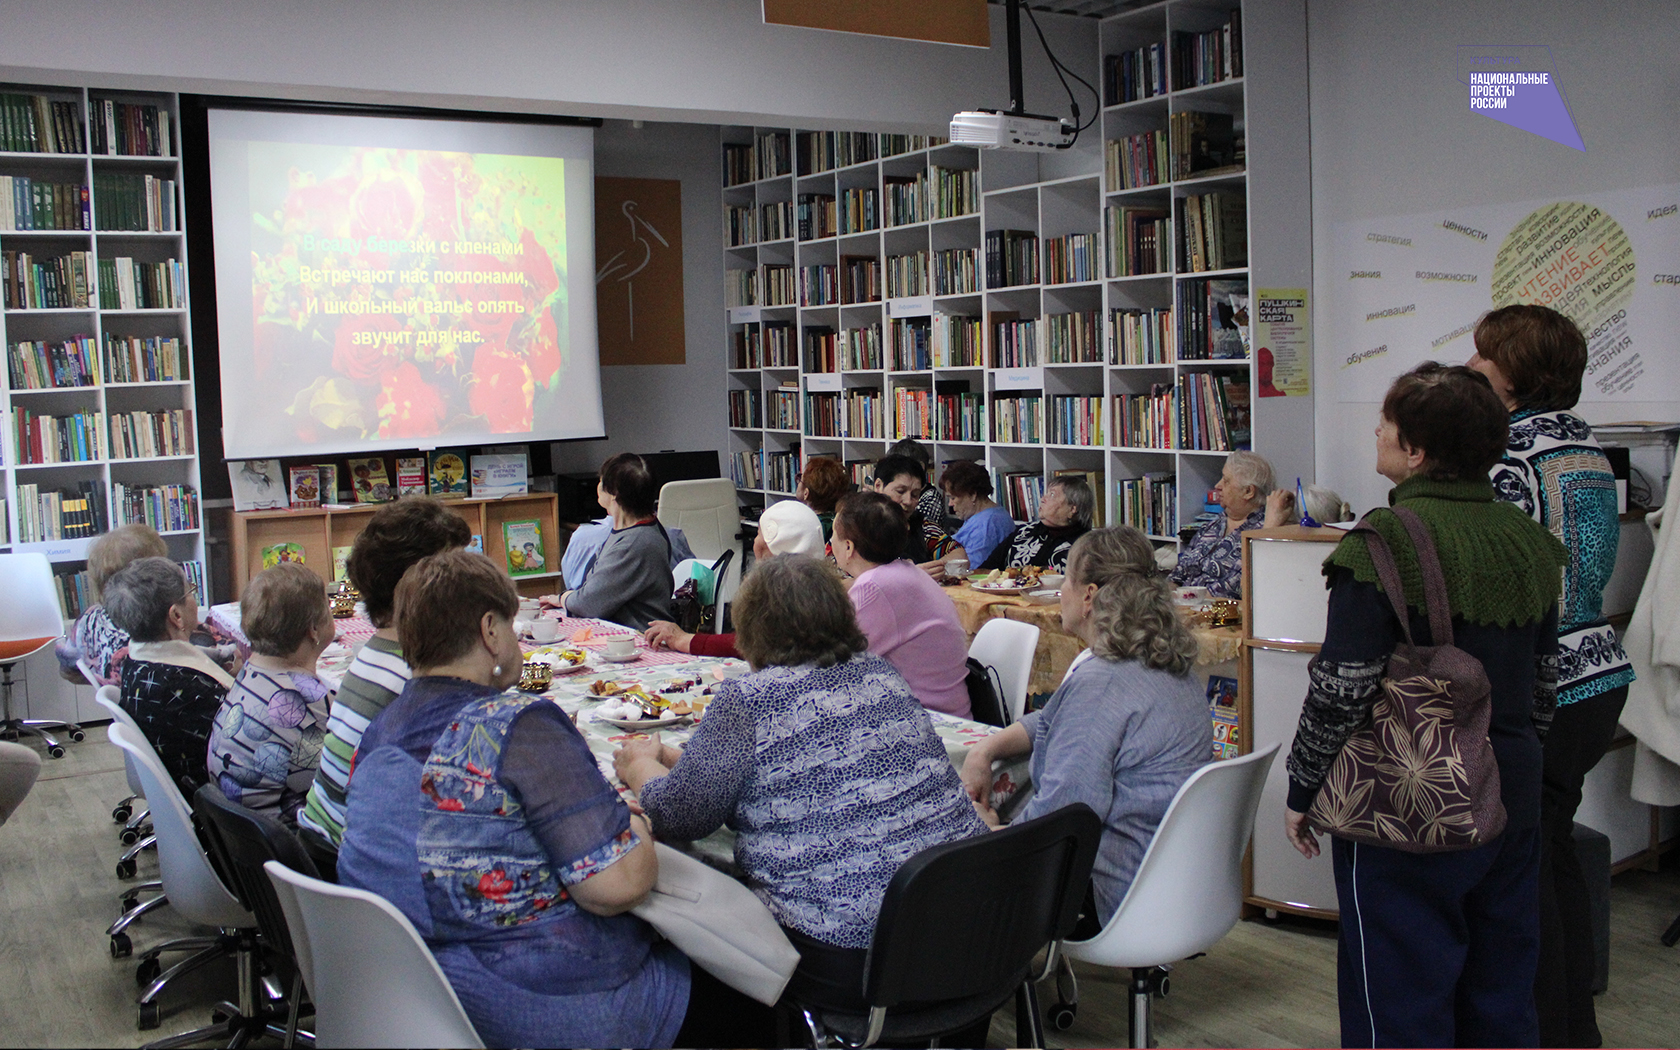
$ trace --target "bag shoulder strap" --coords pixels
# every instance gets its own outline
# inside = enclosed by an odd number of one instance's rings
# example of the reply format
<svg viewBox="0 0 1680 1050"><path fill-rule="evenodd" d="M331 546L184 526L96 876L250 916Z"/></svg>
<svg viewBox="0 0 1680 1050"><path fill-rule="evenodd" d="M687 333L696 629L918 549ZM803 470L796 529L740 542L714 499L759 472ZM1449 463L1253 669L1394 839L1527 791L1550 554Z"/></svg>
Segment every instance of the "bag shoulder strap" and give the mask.
<svg viewBox="0 0 1680 1050"><path fill-rule="evenodd" d="M1433 645L1454 646L1454 635L1446 586L1435 543L1426 525L1414 511L1400 505L1391 509L1404 525L1412 540L1422 577Z"/></svg>
<svg viewBox="0 0 1680 1050"><path fill-rule="evenodd" d="M1373 510L1366 515L1352 531L1363 535L1380 583L1389 600L1398 620L1407 645L1415 648L1409 625L1409 616L1405 600L1403 586L1398 569L1385 539L1370 523L1371 516L1377 512Z"/></svg>

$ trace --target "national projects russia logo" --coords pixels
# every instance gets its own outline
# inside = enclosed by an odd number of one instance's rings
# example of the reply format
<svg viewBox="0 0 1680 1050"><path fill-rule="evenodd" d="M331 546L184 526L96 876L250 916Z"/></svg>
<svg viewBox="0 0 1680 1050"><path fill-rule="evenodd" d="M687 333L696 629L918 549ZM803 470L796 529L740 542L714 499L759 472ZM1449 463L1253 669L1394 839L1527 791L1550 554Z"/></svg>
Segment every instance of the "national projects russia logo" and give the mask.
<svg viewBox="0 0 1680 1050"><path fill-rule="evenodd" d="M1549 45L1460 45L1457 49L1457 79L1468 87L1468 102L1470 111L1584 152L1585 146L1572 118L1561 86L1557 80Z"/></svg>

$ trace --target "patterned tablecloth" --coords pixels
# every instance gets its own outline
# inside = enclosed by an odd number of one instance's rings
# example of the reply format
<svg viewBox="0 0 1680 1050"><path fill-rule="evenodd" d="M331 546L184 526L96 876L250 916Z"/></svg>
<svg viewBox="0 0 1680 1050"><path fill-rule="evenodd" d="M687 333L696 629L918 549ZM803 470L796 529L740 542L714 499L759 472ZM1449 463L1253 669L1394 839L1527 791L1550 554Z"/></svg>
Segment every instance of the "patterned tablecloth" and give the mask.
<svg viewBox="0 0 1680 1050"><path fill-rule="evenodd" d="M1005 618L1033 624L1041 629L1040 641L1035 655L1029 694L1049 696L1058 687L1072 661L1084 647L1083 642L1062 628L1059 604L1037 604L1018 596L982 592L965 585L953 585L944 588L955 604L961 622L970 642L984 623L992 618ZM1218 668L1220 672L1235 674L1234 669L1221 666L1234 663L1241 649L1241 631L1235 627L1217 628L1195 627L1193 632L1198 642L1197 668L1204 673L1210 668Z"/></svg>

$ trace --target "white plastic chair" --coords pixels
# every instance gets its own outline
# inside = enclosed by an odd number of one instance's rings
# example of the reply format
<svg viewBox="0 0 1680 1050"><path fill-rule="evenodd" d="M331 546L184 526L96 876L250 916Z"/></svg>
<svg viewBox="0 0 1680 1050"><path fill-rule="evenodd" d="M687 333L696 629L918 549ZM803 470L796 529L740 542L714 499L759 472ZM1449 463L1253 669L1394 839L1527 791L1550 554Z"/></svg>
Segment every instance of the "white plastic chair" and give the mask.
<svg viewBox="0 0 1680 1050"><path fill-rule="evenodd" d="M111 742L133 757L145 795L152 807L161 877L172 907L190 922L220 929L219 936L183 938L153 948L142 954L137 977L148 979L138 1000L141 1029L156 1027L159 1019L158 997L173 979L218 959L231 957L238 962L240 978L239 1004L218 1004L225 1021L150 1045L190 1045L219 1037L228 1038L246 1028L246 1019L256 1016L256 939L253 915L232 896L219 879L200 843L186 802L153 748L124 712L122 717L107 728ZM157 960L162 952L191 950L196 953L161 973ZM274 1034L284 1035L284 1029L274 1025Z"/></svg>
<svg viewBox="0 0 1680 1050"><path fill-rule="evenodd" d="M319 1047L396 1048L416 1046L481 1047L485 1046L440 967L418 932L396 907L376 894L311 878L272 860L264 864L284 908L296 952L316 1008L315 1033Z"/></svg>
<svg viewBox="0 0 1680 1050"><path fill-rule="evenodd" d="M126 824L121 839L125 846L132 845L143 836L137 830L149 821L149 811L144 810L138 815L133 814L133 804L143 799L137 774L134 769L132 759L124 755L126 779L130 793L113 807L112 816L114 821ZM113 703L120 699L120 694L115 686L102 684L84 655L76 661L78 669L90 686L95 689L96 700L107 689Z"/></svg>
<svg viewBox="0 0 1680 1050"><path fill-rule="evenodd" d="M707 563L715 562L725 550L735 549L740 528L738 495L734 482L726 477L667 482L660 491L657 518L667 529L682 528L694 555ZM735 561L726 572L722 584L723 601L731 600L740 580L740 565Z"/></svg>
<svg viewBox="0 0 1680 1050"><path fill-rule="evenodd" d="M131 954L132 944L125 931L147 913L167 904L167 893L161 893L144 901L138 900L142 892L163 889L161 881L150 881L126 888L120 896L122 913L105 931L112 938L110 948L113 958L123 958ZM123 841L128 848L118 861L117 874L120 879L132 876L137 868L139 854L156 845L157 837L150 821L150 808L128 818ZM96 690L95 700L112 715L114 722L122 724L143 740L144 734L130 714L119 705L119 692L115 686L101 685ZM125 769L132 794L119 809L138 798L144 799L144 790L133 756L124 751Z"/></svg>
<svg viewBox="0 0 1680 1050"><path fill-rule="evenodd" d="M1009 724L1018 721L1023 715L1036 651L1041 631L1036 625L996 617L985 623L977 633L967 654L983 664L996 670L1003 692L1002 698Z"/></svg>
<svg viewBox="0 0 1680 1050"><path fill-rule="evenodd" d="M13 669L16 664L59 640L64 634L64 622L50 563L44 554L30 552L0 554L0 593L6 596L0 604L0 696L0 729L8 729L20 735L27 733L41 737L51 758L62 758L65 749L48 730L62 727L72 741L81 741L85 734L79 725L61 720L15 718L12 713Z"/></svg>
<svg viewBox="0 0 1680 1050"><path fill-rule="evenodd" d="M1266 775L1281 745L1274 744L1266 750L1205 765L1180 787L1162 820L1123 900L1103 929L1089 940L1064 942L1065 954L1073 959L1132 970L1130 1006L1130 1046L1151 1046L1150 1000L1153 993L1165 991L1162 967L1211 948L1234 926L1240 915L1243 893L1243 863ZM1077 1003L1077 987L1050 1012L1057 1028L1067 1028ZM1071 978L1071 968L1059 976Z"/></svg>

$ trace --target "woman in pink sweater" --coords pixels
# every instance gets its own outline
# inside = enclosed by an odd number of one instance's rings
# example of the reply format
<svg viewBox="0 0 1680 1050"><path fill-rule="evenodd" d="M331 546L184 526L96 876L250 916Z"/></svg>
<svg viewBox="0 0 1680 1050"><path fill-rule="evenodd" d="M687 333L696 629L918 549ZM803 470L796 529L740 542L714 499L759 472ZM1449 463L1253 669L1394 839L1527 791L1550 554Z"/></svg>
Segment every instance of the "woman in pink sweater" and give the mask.
<svg viewBox="0 0 1680 1050"><path fill-rule="evenodd" d="M924 570L897 556L905 547L907 524L903 511L886 495L862 491L844 497L838 505L831 546L837 565L854 578L850 591L859 626L870 642L870 651L887 660L901 674L924 707L965 718L972 717L966 682L967 643L953 602Z"/></svg>

